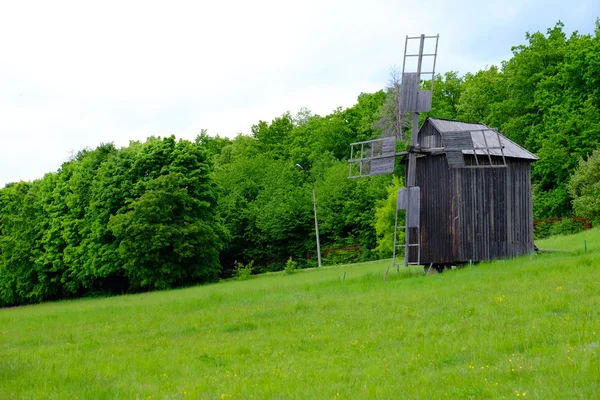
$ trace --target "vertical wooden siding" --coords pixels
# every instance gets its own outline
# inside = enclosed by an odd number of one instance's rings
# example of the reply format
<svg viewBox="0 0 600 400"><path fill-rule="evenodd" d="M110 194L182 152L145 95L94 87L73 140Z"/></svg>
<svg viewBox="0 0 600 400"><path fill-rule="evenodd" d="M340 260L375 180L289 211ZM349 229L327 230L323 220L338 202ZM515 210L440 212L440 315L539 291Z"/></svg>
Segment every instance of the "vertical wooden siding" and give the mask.
<svg viewBox="0 0 600 400"><path fill-rule="evenodd" d="M449 168L445 155L423 157L418 159L416 183L421 189L421 264L465 263L470 260L477 261L512 257L527 253L533 246L533 227L532 200L530 178L530 164L527 160L507 159L507 168L485 168L481 169L461 168Z"/></svg>

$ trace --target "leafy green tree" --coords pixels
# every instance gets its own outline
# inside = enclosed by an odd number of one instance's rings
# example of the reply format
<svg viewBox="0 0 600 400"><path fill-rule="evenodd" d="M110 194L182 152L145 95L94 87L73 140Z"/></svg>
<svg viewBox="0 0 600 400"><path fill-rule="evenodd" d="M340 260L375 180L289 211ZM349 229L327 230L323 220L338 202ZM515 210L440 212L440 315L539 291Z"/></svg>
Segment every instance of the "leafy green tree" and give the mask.
<svg viewBox="0 0 600 400"><path fill-rule="evenodd" d="M543 114L543 125L536 133L536 146L541 160L534 167L534 178L541 190L538 197L546 205L542 208L538 207L537 211L544 216L569 214L571 204L566 185L577 164L578 158L587 158L592 151L600 146L600 92L598 88L600 69L600 29L596 29L596 36L573 34L566 43L566 50L561 63L556 70L556 74L548 77L539 84L535 96L535 100Z"/></svg>
<svg viewBox="0 0 600 400"><path fill-rule="evenodd" d="M398 178L394 176L391 184L387 189L387 197L378 201L376 206L375 217L373 224L375 229L377 240L377 247L374 249L381 258L387 258L392 256L393 252L394 236L394 232L396 220L396 209L398 194L398 190L403 187L402 181ZM399 241L404 240L400 236Z"/></svg>
<svg viewBox="0 0 600 400"><path fill-rule="evenodd" d="M432 97L432 110L428 113L424 113L422 117L429 117L427 116L446 119L457 119L458 111L458 105L463 93L464 79L455 71L450 71L443 74L445 75L436 74L435 79Z"/></svg>
<svg viewBox="0 0 600 400"><path fill-rule="evenodd" d="M62 250L62 260L65 265L65 273L63 277L63 283L70 282L64 287L68 287L70 292L74 294L92 288L97 276L97 271L86 267L90 255L87 251L87 243L92 232L93 220L93 214L89 212L93 194L93 185L97 178L98 172L102 164L115 154L117 150L113 144L103 144L94 150L86 150L79 152L76 158L62 167L70 170L68 181L64 182L67 188L63 199L66 207L61 217L62 236L65 241L65 246Z"/></svg>
<svg viewBox="0 0 600 400"><path fill-rule="evenodd" d="M132 142L129 147L117 151L113 144L103 145L94 150L84 150L62 165L59 171L34 182L12 184L0 190L0 305L19 304L79 296L98 291L135 290L170 287L214 280L220 272L219 254L229 236L217 211L216 187L211 177L207 151L204 146L171 138L151 138L145 143Z"/></svg>
<svg viewBox="0 0 600 400"><path fill-rule="evenodd" d="M504 87L505 92L503 100L498 104L495 119L486 121L500 128L503 133L520 144L535 152L540 148L539 135L544 133L543 119L545 111L536 100L536 93L543 82L556 76L564 61L565 55L568 51L568 42L562 29L564 25L559 22L554 28L548 29L546 35L539 32L525 34L528 44L513 47L513 58L503 63Z"/></svg>
<svg viewBox="0 0 600 400"><path fill-rule="evenodd" d="M217 200L216 188L212 183L209 175L210 169L207 163L207 152L201 147L186 141L176 142L174 137L161 139L151 139L143 147L132 167L138 178L135 189L137 196L129 201L127 206L109 219L108 227L119 243L119 252L125 273L132 289L161 289L217 279L220 270L219 254L228 235L215 211Z"/></svg>
<svg viewBox="0 0 600 400"><path fill-rule="evenodd" d="M375 138L380 132L375 125L378 119L386 97L386 93L382 90L371 94L365 93L361 93L358 97L357 104L343 111L343 115L348 127L352 134L348 143L367 140Z"/></svg>
<svg viewBox="0 0 600 400"><path fill-rule="evenodd" d="M31 205L32 183L20 182L7 185L0 193L0 305L10 305L30 302L37 300L36 290L38 285L37 272L33 261L32 246L36 234L35 230L35 220Z"/></svg>
<svg viewBox="0 0 600 400"><path fill-rule="evenodd" d="M133 172L133 166L143 146L140 142L130 142L129 146L121 149L107 157L100 166L90 189L90 202L86 211L86 217L88 221L88 234L83 238L81 246L84 253L83 269L80 274L86 277L93 277L86 286L90 291L111 292L121 293L129 289L129 282L125 275L119 251L119 243L115 236L108 226L111 216L126 212L128 204L136 196L135 189L136 176Z"/></svg>
<svg viewBox="0 0 600 400"><path fill-rule="evenodd" d="M198 145L202 146L208 153L210 159L220 154L223 148L231 144L232 140L226 137L221 137L218 135L214 137L208 135L207 130L202 129L199 135L196 137L195 142Z"/></svg>
<svg viewBox="0 0 600 400"><path fill-rule="evenodd" d="M294 164L298 164L309 167L319 160L331 157L338 159L344 159L348 157L349 146L354 140L354 135L344 117L344 112L340 109L338 109L325 117L315 116L310 117L304 124L299 126L291 132L290 155Z"/></svg>
<svg viewBox="0 0 600 400"><path fill-rule="evenodd" d="M284 261L291 256L303 260L308 250L307 240L310 236L312 201L310 193L305 186L301 172L287 162L272 159L265 156L239 158L230 164L222 165L215 173L215 179L219 185L220 197L219 210L231 235L231 240L220 259L230 274L236 261L246 263L255 260L255 270L259 272L267 270L282 269Z"/></svg>
<svg viewBox="0 0 600 400"><path fill-rule="evenodd" d="M222 147L219 154L216 154L213 158L216 170L221 166L223 166L232 163L240 159L257 156L259 152L257 141L256 139L248 135L238 134L230 143Z"/></svg>
<svg viewBox="0 0 600 400"><path fill-rule="evenodd" d="M580 159L579 165L572 176L569 183L568 188L569 192L573 199L573 208L576 214L583 217L587 217L596 222L600 222L600 149L596 149L586 161Z"/></svg>
<svg viewBox="0 0 600 400"><path fill-rule="evenodd" d="M376 234L373 224L375 213L376 203L387 195L386 188L391 180L391 175L384 175L370 178L356 179L348 179L348 163L343 161L337 161L324 171L322 178L317 180L317 194L318 200L320 229L323 249L331 247L354 245L360 245L363 251L360 259L365 260L373 258L371 251L376 245Z"/></svg>
<svg viewBox="0 0 600 400"><path fill-rule="evenodd" d="M495 65L488 68L488 69L479 71L475 74L469 73L465 75L460 97L456 103L457 119L468 122L482 122L494 126L493 120L496 116L497 112L497 105L501 103L505 96L504 77Z"/></svg>
<svg viewBox="0 0 600 400"><path fill-rule="evenodd" d="M294 128L294 124L293 119L290 113L286 112L281 117L275 118L269 125L266 121L261 121L257 124L252 126L252 135L257 141L258 147L261 152L268 155L273 158L278 159L285 159L288 155L288 150L287 146L290 133Z"/></svg>

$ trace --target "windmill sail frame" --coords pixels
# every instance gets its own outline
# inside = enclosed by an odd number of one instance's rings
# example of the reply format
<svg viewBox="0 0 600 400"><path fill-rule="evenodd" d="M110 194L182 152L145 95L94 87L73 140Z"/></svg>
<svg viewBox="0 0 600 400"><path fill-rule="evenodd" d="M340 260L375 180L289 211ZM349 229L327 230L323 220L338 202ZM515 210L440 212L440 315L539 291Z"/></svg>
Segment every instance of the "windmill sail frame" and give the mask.
<svg viewBox="0 0 600 400"><path fill-rule="evenodd" d="M349 178L358 178L393 173L396 157L396 137L387 137L373 140L351 143L351 154L349 162L350 169L349 174Z"/></svg>

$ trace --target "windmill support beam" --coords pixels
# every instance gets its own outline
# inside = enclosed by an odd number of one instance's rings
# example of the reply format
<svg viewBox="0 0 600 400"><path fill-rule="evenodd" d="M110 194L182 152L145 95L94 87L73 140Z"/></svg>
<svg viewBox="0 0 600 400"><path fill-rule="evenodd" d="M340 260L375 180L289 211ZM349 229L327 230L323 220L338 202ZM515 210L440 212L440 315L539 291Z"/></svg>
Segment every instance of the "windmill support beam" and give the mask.
<svg viewBox="0 0 600 400"><path fill-rule="evenodd" d="M415 264L420 264L420 239L421 233L419 220L420 208L420 188L416 186L416 179L417 159L425 155L421 153L418 138L420 113L430 111L432 101L433 85L435 78L435 64L437 56L437 43L439 36L426 36L422 34L418 37L406 37L404 60L402 72L402 81L401 96L399 106L401 114L411 113L411 140L408 152L408 165L406 177L405 189L401 189L398 194L398 203L396 209L396 220L395 227L393 265L396 264L396 249L404 246L405 254L404 265ZM401 209L406 210L406 219L404 227L404 244L398 244L398 214ZM419 39L419 50L417 54L407 54L408 43L409 39ZM418 57L416 71L412 72L406 71L406 63L407 57ZM433 68L431 72L422 72L423 57L433 57ZM424 53L425 39L435 39L435 53ZM420 87L423 74L432 76L429 90L425 90ZM413 221L417 221L415 227ZM400 199L407 197L404 201Z"/></svg>
<svg viewBox="0 0 600 400"><path fill-rule="evenodd" d="M406 187L411 187L415 186L416 174L416 162L417 156L414 152L410 152L409 155L408 171L407 176ZM418 129L419 113L415 112L412 115L411 148L418 148Z"/></svg>

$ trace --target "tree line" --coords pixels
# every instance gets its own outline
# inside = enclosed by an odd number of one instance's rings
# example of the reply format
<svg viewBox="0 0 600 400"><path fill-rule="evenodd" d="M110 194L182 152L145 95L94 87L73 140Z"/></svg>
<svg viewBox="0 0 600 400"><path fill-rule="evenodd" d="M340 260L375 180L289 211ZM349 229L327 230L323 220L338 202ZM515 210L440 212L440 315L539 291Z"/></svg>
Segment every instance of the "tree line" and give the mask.
<svg viewBox="0 0 600 400"><path fill-rule="evenodd" d="M403 182L403 166L399 164L394 175L348 180L349 144L392 133L399 128L397 112L398 81L393 79L388 88L369 94L360 94L355 105L320 117L303 108L293 116L289 111L269 122L260 121L248 132L232 139L200 133L194 141L152 137L119 149L110 143L81 151L58 170L32 182L10 183L0 190L0 306L4 306L107 293L119 293L170 288L209 282L232 275L237 265L252 263L255 272L281 271L290 257L301 267L317 266L312 201L312 184L316 186L320 236L325 263L352 262L390 256L393 237L395 194ZM561 22L544 33L526 34L527 44L513 47L513 58L475 73L448 72L435 77L432 112L421 115L488 124L540 157L532 167L535 218L577 215L598 219L600 210L600 27L598 20L594 34L565 34Z"/></svg>

